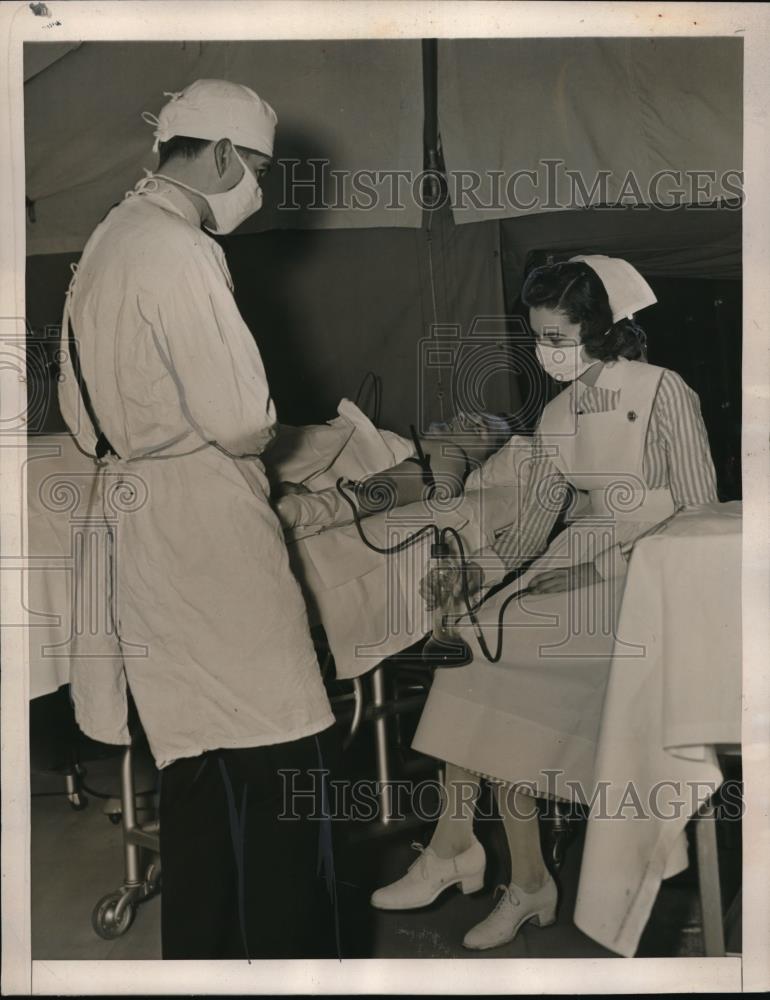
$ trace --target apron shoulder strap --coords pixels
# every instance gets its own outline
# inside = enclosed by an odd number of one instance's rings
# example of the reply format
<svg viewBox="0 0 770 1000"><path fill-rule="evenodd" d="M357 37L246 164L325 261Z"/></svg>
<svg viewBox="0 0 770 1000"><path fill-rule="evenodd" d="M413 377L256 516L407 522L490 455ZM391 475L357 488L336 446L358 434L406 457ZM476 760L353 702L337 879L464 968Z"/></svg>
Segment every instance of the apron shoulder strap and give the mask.
<svg viewBox="0 0 770 1000"><path fill-rule="evenodd" d="M119 458L117 453L100 427L82 371L75 337L73 332L72 319L68 316L68 345L73 369L86 412L92 425L97 438L96 447L96 459L102 459L107 453Z"/></svg>
<svg viewBox="0 0 770 1000"><path fill-rule="evenodd" d="M640 418L644 418L644 426L646 427L653 409L660 382L665 369L643 362L625 360L617 370L617 376L611 387L621 389L621 394L619 408L623 413L632 412Z"/></svg>
<svg viewBox="0 0 770 1000"><path fill-rule="evenodd" d="M570 421L570 417L573 416L574 406L574 384L569 384L545 406L542 412L537 429L540 434L544 436L551 434L565 434L565 427L570 428L575 420Z"/></svg>

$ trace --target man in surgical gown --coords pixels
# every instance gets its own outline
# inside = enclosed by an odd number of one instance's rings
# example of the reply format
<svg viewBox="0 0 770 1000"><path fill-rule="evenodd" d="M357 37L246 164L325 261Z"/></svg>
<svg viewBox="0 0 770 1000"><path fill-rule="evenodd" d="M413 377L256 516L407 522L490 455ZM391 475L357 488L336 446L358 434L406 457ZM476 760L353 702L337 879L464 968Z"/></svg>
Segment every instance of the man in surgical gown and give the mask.
<svg viewBox="0 0 770 1000"><path fill-rule="evenodd" d="M321 680L301 593L292 575L280 525L269 503L269 488L259 456L271 439L276 417L259 351L236 306L224 252L206 232L229 233L262 204L259 182L272 156L276 117L271 107L245 86L205 79L174 95L154 119L159 167L112 209L90 237L69 291L63 326L63 347L69 353L60 387L61 410L81 449L98 457L97 506L110 523L113 542L111 607L124 658L97 673L84 661L74 667L72 688L78 721L86 733L126 743L126 680L161 774L162 937L164 958L336 957L339 945L328 801L318 770L327 769L335 751L334 718Z"/></svg>

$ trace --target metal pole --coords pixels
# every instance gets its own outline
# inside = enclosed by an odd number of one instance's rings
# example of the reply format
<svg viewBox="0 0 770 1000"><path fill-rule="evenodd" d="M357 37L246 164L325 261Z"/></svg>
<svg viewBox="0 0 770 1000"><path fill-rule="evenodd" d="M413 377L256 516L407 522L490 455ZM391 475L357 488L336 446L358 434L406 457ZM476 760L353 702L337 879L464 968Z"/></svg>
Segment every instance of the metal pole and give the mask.
<svg viewBox="0 0 770 1000"><path fill-rule="evenodd" d="M383 825L389 825L392 819L390 777L389 757L387 737L387 720L385 716L377 714L374 720L375 741L376 749L376 763L378 786L378 795L380 806L380 820ZM372 673L372 682L373 704L375 711L382 708L385 702L384 667L379 665Z"/></svg>
<svg viewBox="0 0 770 1000"><path fill-rule="evenodd" d="M343 742L343 749L347 749L350 745L357 734L363 717L363 685L360 677L352 678L354 705L354 710L349 731Z"/></svg>
<svg viewBox="0 0 770 1000"><path fill-rule="evenodd" d="M126 871L126 885L134 885L140 882L139 848L131 841L131 835L136 827L136 812L134 788L132 757L132 747L128 746L124 753L121 768L121 786L122 826L124 838Z"/></svg>
<svg viewBox="0 0 770 1000"><path fill-rule="evenodd" d="M437 73L437 39L422 39L423 93L424 112L423 137L424 169L430 169L439 168L438 144Z"/></svg>

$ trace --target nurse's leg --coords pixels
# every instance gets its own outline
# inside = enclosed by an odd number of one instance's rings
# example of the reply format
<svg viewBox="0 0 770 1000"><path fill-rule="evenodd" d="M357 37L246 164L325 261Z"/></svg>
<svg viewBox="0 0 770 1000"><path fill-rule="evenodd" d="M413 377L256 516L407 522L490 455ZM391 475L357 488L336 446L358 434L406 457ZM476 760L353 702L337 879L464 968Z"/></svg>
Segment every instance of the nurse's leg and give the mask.
<svg viewBox="0 0 770 1000"><path fill-rule="evenodd" d="M479 789L479 780L477 776L455 765L447 764L445 784L447 795L446 807L438 823L429 846L400 879L374 892L371 898L372 905L379 909L402 910L419 908L430 904L446 889L458 884L465 894L482 889L486 862L483 846L473 837L474 808Z"/></svg>
<svg viewBox="0 0 770 1000"><path fill-rule="evenodd" d="M445 773L446 804L435 829L429 845L439 858L452 858L468 849L473 843L473 823L475 806L481 785L478 776L454 764L447 763Z"/></svg>
<svg viewBox="0 0 770 1000"><path fill-rule="evenodd" d="M550 877L542 855L537 804L533 796L526 794L509 784L499 783L496 789L498 806L503 822L510 854L511 870L511 882L528 892L534 892L541 888Z"/></svg>
<svg viewBox="0 0 770 1000"><path fill-rule="evenodd" d="M522 925L531 921L541 927L554 923L558 896L557 888L546 868L540 848L538 820L535 800L519 791L512 785L500 784L497 789L499 808L502 816L511 857L511 881L503 890L494 908L489 915L465 934L463 945L471 950L486 950L500 947L513 941Z"/></svg>

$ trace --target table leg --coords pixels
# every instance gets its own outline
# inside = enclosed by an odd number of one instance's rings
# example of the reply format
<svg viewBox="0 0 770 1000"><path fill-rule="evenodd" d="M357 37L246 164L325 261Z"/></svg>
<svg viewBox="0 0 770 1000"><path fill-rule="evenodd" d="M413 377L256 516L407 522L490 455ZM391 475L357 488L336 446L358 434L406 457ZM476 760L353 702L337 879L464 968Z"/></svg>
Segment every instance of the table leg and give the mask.
<svg viewBox="0 0 770 1000"><path fill-rule="evenodd" d="M696 821L696 848L705 955L709 957L723 957L725 953L724 933L716 832L716 819L708 804Z"/></svg>
<svg viewBox="0 0 770 1000"><path fill-rule="evenodd" d="M725 930L725 953L729 955L739 955L742 950L742 889L739 889L725 916L724 924Z"/></svg>

